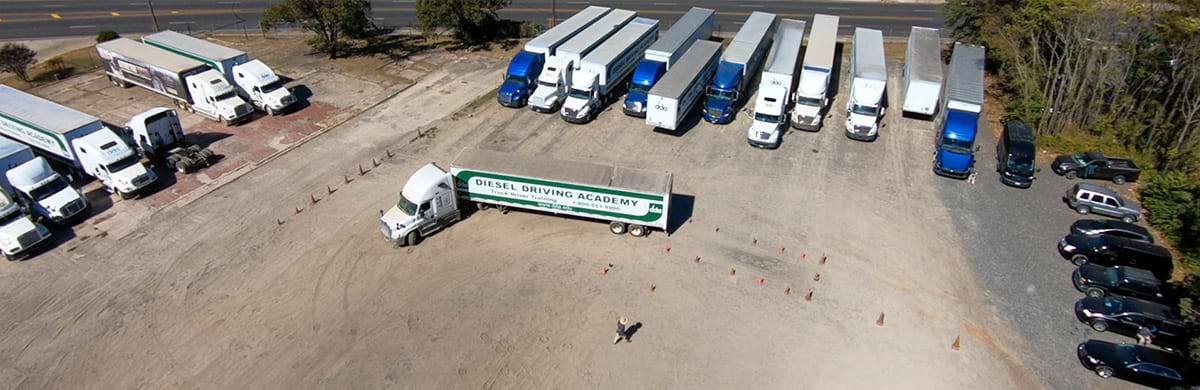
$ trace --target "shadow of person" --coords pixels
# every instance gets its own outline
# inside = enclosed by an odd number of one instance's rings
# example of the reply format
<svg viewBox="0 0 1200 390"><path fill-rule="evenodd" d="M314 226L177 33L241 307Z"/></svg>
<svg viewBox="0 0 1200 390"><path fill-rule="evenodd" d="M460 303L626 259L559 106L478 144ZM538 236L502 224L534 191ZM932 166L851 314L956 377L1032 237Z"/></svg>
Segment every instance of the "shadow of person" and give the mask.
<svg viewBox="0 0 1200 390"><path fill-rule="evenodd" d="M638 332L643 325L641 322L637 322L628 328L625 333L625 338L627 343L632 341L632 337Z"/></svg>

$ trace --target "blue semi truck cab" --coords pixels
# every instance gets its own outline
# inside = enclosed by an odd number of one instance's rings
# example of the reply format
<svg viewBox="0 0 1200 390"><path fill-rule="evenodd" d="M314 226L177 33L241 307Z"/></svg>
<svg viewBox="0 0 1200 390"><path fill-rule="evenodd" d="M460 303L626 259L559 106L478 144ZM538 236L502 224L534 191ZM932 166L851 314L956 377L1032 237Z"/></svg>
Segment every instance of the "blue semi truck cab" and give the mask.
<svg viewBox="0 0 1200 390"><path fill-rule="evenodd" d="M536 83L537 78L542 70L545 58L542 54L523 51L515 56L510 63L504 76L504 80L498 91L497 99L500 104L508 107L519 108L525 106L528 98Z"/></svg>
<svg viewBox="0 0 1200 390"><path fill-rule="evenodd" d="M667 71L667 63L649 59L644 59L639 62L632 75L628 85L628 91L623 104L622 109L624 113L631 116L644 118L646 114L646 106L647 96L650 90L653 86Z"/></svg>
<svg viewBox="0 0 1200 390"><path fill-rule="evenodd" d="M707 97L703 113L705 120L712 123L723 124L728 123L732 120L735 103L739 101L741 91L747 82L742 78L746 66L736 63L722 61L718 66L707 92Z"/></svg>
<svg viewBox="0 0 1200 390"><path fill-rule="evenodd" d="M778 21L775 14L754 11L749 16L724 53L707 91L707 97L703 113L704 119L712 123L725 124L731 122L747 87L754 77L769 50Z"/></svg>
<svg viewBox="0 0 1200 390"><path fill-rule="evenodd" d="M940 130L935 154L934 171L940 175L956 178L967 178L972 173L975 160L974 155L975 148L974 143L977 133L978 113L956 110L947 110Z"/></svg>

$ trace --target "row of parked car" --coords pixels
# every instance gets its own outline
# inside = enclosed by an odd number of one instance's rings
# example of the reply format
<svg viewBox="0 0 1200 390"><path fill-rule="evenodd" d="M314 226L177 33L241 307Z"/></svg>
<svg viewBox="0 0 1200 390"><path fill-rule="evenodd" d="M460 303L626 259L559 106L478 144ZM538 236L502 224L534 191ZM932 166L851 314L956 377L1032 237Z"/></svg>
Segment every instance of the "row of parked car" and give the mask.
<svg viewBox="0 0 1200 390"><path fill-rule="evenodd" d="M1081 219L1071 225L1069 234L1059 241L1057 247L1062 257L1079 267L1071 275L1072 285L1086 296L1075 303L1074 310L1076 318L1097 332L1110 332L1139 339L1139 344L1115 343L1098 340L1088 340L1078 345L1077 355L1082 365L1103 378L1115 377L1151 387L1181 389L1200 385L1200 369L1192 365L1184 354L1192 337L1200 328L1176 307L1183 292L1178 285L1167 282L1173 271L1172 254L1165 248L1156 244L1152 235L1147 229L1133 223L1140 219L1140 210L1110 189L1090 183L1078 183L1068 190L1063 200L1081 214L1095 213L1112 217L1120 220ZM1059 157L1052 169L1069 177L1082 176L1068 173L1080 168L1068 160L1080 155ZM1120 183L1136 179L1136 174L1120 177L1112 176L1105 178ZM1060 172L1062 164L1070 167Z"/></svg>

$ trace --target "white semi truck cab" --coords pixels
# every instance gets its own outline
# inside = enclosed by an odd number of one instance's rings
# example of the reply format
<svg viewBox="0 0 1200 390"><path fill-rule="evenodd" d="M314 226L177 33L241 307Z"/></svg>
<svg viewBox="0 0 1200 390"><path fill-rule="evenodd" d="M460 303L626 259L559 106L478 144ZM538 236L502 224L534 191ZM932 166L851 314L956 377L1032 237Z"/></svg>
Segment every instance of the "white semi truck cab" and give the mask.
<svg viewBox="0 0 1200 390"><path fill-rule="evenodd" d="M529 99L531 109L538 112L551 113L558 111L567 87L571 83L574 64L569 60L551 56L538 78L538 84Z"/></svg>
<svg viewBox="0 0 1200 390"><path fill-rule="evenodd" d="M8 181L18 196L23 198L32 211L56 224L64 224L78 217L82 216L89 205L80 192L71 186L66 179L53 170L42 157L37 157L32 160L10 169L6 174Z"/></svg>
<svg viewBox="0 0 1200 390"><path fill-rule="evenodd" d="M381 233L390 241L414 246L418 240L461 218L461 213L458 207L453 176L432 163L421 168L410 177L402 189L398 203L381 216Z"/></svg>
<svg viewBox="0 0 1200 390"><path fill-rule="evenodd" d="M80 164L85 173L99 180L106 190L117 194L123 198L131 197L145 189L157 180L156 174L152 171L147 169L140 161L140 156L110 129L105 128L76 139L73 144Z"/></svg>
<svg viewBox="0 0 1200 390"><path fill-rule="evenodd" d="M766 86L760 87L755 105L754 117L748 133L748 142L753 146L765 148L773 148L778 147L782 131L788 122L785 110L786 104L787 88L780 86Z"/></svg>
<svg viewBox="0 0 1200 390"><path fill-rule="evenodd" d="M275 115L285 111L288 107L297 102L297 99L288 88L284 87L283 80L264 63L257 59L233 67L233 77L244 97L248 98L255 107L271 115Z"/></svg>
<svg viewBox="0 0 1200 390"><path fill-rule="evenodd" d="M48 241L51 235L50 231L43 226L32 221L26 216L18 203L12 201L5 192L0 191L0 251L9 260L16 260L29 254L32 249Z"/></svg>
<svg viewBox="0 0 1200 390"><path fill-rule="evenodd" d="M600 93L599 74L581 71L573 74L572 81L565 98L561 111L561 116L570 123L585 123L593 117L604 103L607 93Z"/></svg>
<svg viewBox="0 0 1200 390"><path fill-rule="evenodd" d="M219 72L210 69L195 75L187 77L186 81L190 94L196 99L192 104L185 107L189 112L200 111L218 119L227 125L239 122L247 118L250 111L242 108L249 106L238 94L235 88L227 82Z"/></svg>
<svg viewBox="0 0 1200 390"><path fill-rule="evenodd" d="M849 138L862 141L871 141L877 138L880 123L886 111L884 104L884 93L886 92L887 76L882 34L880 30L856 28L851 57L851 81L849 98L847 104L846 134Z"/></svg>

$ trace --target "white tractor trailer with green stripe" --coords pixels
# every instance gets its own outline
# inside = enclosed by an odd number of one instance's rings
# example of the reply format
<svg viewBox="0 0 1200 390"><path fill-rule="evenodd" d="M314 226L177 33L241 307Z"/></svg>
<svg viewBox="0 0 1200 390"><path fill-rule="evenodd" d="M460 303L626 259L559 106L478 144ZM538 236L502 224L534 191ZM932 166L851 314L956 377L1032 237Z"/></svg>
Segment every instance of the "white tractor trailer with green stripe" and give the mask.
<svg viewBox="0 0 1200 390"><path fill-rule="evenodd" d="M213 42L168 30L142 37L143 43L205 64L222 74L228 82L236 87L240 96L248 101L256 108L271 115L281 114L299 100L285 85L284 81L269 67L259 59L250 60L247 54L243 51L223 46Z"/></svg>
<svg viewBox="0 0 1200 390"><path fill-rule="evenodd" d="M606 221L612 233L641 237L649 234L650 229L667 230L672 183L671 173L573 161L555 160L537 156L525 156L509 153L469 148L461 152L452 164L449 173L432 163L417 170L404 185L398 203L380 217L380 230L388 240L401 245L414 245L429 235L461 219L464 204L474 203L479 211L494 207L502 209L522 209L554 214Z"/></svg>

